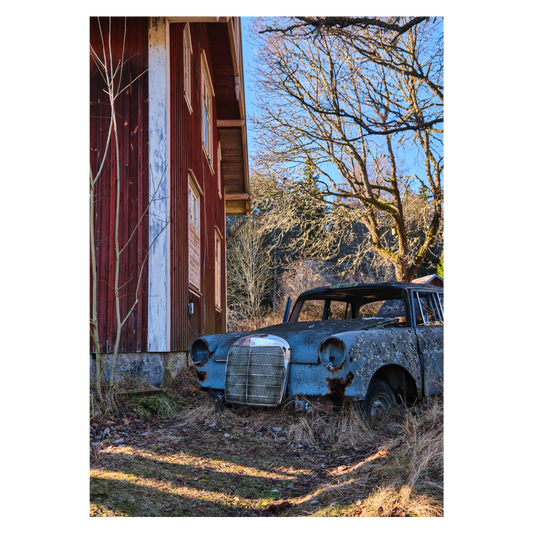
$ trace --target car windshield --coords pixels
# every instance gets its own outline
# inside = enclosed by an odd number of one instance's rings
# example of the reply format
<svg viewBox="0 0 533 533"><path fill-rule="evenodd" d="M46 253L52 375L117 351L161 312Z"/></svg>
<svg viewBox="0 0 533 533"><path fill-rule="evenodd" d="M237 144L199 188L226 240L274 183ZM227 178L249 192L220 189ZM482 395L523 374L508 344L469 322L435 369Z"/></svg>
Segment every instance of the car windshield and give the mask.
<svg viewBox="0 0 533 533"><path fill-rule="evenodd" d="M298 318L298 322L311 321L315 321L322 320L323 315L324 311L324 300L308 300L304 301L299 313Z"/></svg>
<svg viewBox="0 0 533 533"><path fill-rule="evenodd" d="M310 299L302 302L297 317L297 321L302 322L309 321L332 320L343 320L347 319L376 317L381 318L398 318L404 322L406 316L404 303L402 299L390 299L376 300L365 303L359 300L359 307L355 301L342 301L330 299ZM294 311L298 312L298 305Z"/></svg>

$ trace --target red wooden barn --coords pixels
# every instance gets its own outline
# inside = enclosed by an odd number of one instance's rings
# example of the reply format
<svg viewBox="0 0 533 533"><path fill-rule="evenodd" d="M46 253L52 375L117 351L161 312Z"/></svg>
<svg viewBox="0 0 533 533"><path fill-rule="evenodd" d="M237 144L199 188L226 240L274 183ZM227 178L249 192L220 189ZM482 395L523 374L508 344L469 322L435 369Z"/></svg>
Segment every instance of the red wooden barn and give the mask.
<svg viewBox="0 0 533 533"><path fill-rule="evenodd" d="M97 269L96 298L99 342L102 353L112 353L117 332L115 282L119 288L121 320L133 309L122 330L119 348L119 371L144 374L152 384L160 385L167 370L172 376L183 363L192 340L199 335L225 332L226 326L225 216L238 214L247 215L250 210L243 69L240 19L236 17L126 17L90 19L91 60L90 65L90 160L93 177L101 170L95 185L95 265ZM105 75L113 76L114 104L117 123L118 162L114 131L108 143L111 107ZM116 248L121 250L118 270L116 264Z"/></svg>

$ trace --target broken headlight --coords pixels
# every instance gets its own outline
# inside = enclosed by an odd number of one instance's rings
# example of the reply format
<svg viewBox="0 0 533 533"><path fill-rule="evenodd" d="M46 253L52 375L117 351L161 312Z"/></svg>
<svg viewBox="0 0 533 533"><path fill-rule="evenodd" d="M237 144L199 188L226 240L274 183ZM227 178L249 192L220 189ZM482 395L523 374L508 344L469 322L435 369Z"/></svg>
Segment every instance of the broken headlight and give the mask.
<svg viewBox="0 0 533 533"><path fill-rule="evenodd" d="M319 356L322 363L326 368L331 369L340 365L344 362L345 358L346 349L343 341L336 338L330 338L322 343L319 348Z"/></svg>
<svg viewBox="0 0 533 533"><path fill-rule="evenodd" d="M203 362L207 359L209 354L209 350L206 342L201 339L196 339L193 343L190 350L191 358L195 364L199 364Z"/></svg>

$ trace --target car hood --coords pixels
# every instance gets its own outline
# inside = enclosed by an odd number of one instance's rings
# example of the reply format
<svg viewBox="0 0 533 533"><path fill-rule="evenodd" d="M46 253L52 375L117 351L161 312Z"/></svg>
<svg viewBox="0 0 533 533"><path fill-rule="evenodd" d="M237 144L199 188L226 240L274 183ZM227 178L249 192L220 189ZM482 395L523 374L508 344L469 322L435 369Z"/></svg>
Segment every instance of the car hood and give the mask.
<svg viewBox="0 0 533 533"><path fill-rule="evenodd" d="M232 345L240 338L247 336L274 335L282 338L289 343L291 350L291 362L313 364L319 362L319 354L318 350L321 343L327 339L337 335L375 327L392 320L385 318L359 318L359 319L285 323L275 325L259 329L252 332L238 332L206 336L201 338L207 343L209 350L213 355L215 361L222 362L227 361L227 355Z"/></svg>

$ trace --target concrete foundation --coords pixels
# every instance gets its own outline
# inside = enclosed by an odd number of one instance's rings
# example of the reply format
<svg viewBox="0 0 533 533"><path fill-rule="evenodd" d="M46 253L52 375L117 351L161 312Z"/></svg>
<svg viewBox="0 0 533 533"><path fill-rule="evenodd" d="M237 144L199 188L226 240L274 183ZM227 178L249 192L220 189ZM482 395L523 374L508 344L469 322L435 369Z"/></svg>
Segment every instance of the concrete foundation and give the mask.
<svg viewBox="0 0 533 533"><path fill-rule="evenodd" d="M187 352L152 352L148 353L124 353L118 354L115 376L115 383L127 378L140 378L144 379L153 386L158 387L163 387L167 385L181 372L188 368L188 356ZM111 367L113 359L113 354L103 354L105 366L104 375L105 379L109 379L111 374ZM96 379L95 354L91 354L91 358L90 362L91 366L90 371L91 380Z"/></svg>

